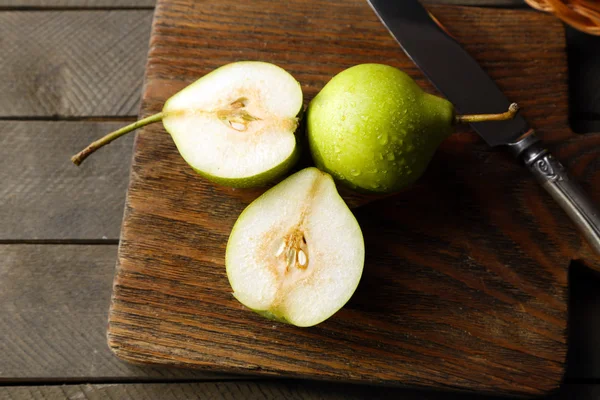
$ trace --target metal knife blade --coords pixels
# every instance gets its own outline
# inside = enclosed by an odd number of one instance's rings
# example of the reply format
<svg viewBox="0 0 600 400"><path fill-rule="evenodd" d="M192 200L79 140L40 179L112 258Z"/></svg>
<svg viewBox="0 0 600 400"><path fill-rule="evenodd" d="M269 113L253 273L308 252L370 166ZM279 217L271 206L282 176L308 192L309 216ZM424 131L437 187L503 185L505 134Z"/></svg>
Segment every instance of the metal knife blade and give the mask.
<svg viewBox="0 0 600 400"><path fill-rule="evenodd" d="M495 83L479 65L456 41L437 25L428 12L417 0L367 0L379 18L402 48L434 85L455 107L458 113L465 114L493 113L506 111L511 103L500 90ZM490 146L494 146L511 143L530 129L528 124L522 116L518 115L510 121L474 123L470 125Z"/></svg>

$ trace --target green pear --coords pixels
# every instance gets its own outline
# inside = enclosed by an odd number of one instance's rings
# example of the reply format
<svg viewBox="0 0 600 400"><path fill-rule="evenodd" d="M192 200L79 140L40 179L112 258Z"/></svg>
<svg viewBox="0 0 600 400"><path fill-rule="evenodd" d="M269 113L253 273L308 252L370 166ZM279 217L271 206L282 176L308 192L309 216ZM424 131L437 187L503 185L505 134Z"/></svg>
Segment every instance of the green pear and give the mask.
<svg viewBox="0 0 600 400"><path fill-rule="evenodd" d="M390 66L378 64L362 64L347 69L334 76L310 103L307 112L307 131L310 149L317 167L331 174L337 180L358 191L377 193L391 193L409 186L422 175L441 142L454 132L454 124L461 122L478 122L512 118L517 110L515 103L508 112L502 114L457 116L452 104L445 99L426 93L405 73Z"/></svg>
<svg viewBox="0 0 600 400"><path fill-rule="evenodd" d="M299 83L285 70L270 63L251 61L243 61L225 65L211 72L177 93L165 102L162 112L143 119L110 134L92 144L71 159L77 166L94 151L121 136L138 128L160 120L171 136L181 156L196 172L210 180L232 187L247 187L263 185L287 172L298 159L299 154L295 132L298 126L298 116L302 109L303 97Z"/></svg>
<svg viewBox="0 0 600 400"><path fill-rule="evenodd" d="M248 206L239 217L231 231L226 250L226 271L235 298L247 307L268 318L302 327L316 325L333 315L350 299L358 284L363 270L365 251L361 230L354 216L337 192L335 184L331 176L313 167L309 167L292 175L267 191Z"/></svg>

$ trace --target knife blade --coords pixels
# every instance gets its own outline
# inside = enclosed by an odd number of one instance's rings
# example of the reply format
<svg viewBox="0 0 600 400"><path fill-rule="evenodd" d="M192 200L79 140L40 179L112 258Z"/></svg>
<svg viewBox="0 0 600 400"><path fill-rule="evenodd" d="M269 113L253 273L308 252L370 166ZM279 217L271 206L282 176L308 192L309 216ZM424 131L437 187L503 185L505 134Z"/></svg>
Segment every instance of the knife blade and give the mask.
<svg viewBox="0 0 600 400"><path fill-rule="evenodd" d="M489 76L455 39L442 29L430 13L416 0L367 0L375 13L404 51L416 64L433 84L447 99L453 103L459 114L473 114L505 111L511 103ZM595 251L600 255L600 211L589 197L569 175L560 162L546 149L522 116L518 115L510 121L494 122L472 123L471 127L491 146L505 145L514 155L528 167L538 181L566 212L583 234Z"/></svg>

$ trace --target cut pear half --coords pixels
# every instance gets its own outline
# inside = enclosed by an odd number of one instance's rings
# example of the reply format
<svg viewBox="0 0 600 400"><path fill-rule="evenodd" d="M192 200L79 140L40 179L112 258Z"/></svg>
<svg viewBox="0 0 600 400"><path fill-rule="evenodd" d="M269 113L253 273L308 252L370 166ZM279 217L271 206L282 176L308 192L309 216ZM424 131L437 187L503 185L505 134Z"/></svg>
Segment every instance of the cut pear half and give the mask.
<svg viewBox="0 0 600 400"><path fill-rule="evenodd" d="M315 168L307 168L289 177L263 194L247 207L239 217L232 230L226 249L226 271L235 298L249 308L266 317L302 327L313 326L327 319L340 309L351 297L358 285L362 274L365 253L362 232L353 214L339 195L331 176Z"/></svg>
<svg viewBox="0 0 600 400"><path fill-rule="evenodd" d="M77 166L92 152L121 136L144 125L162 120L165 129L170 133L181 156L196 172L213 181L233 187L245 187L260 186L282 175L292 167L299 157L296 134L303 98L300 85L287 71L273 64L254 61L242 61L223 66L202 77L167 100L161 113L146 118L110 134L92 144L71 159Z"/></svg>

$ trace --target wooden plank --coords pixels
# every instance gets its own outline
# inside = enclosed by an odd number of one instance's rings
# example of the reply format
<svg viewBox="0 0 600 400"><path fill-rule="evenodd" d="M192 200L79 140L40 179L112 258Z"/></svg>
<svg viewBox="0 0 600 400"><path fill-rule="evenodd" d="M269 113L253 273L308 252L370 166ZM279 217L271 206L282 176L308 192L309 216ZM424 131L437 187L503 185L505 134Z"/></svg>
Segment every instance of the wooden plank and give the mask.
<svg viewBox="0 0 600 400"><path fill-rule="evenodd" d="M12 387L0 392L0 400L42 400L76 399L99 400L103 399L134 400L144 399L177 400L199 399L224 400L236 399L253 400L277 400L281 399L298 400L349 400L372 399L439 400L501 400L499 397L482 396L467 394L438 393L395 388L387 388L362 385L347 385L309 381L270 381L260 383L244 381L218 382L173 384L95 384L46 387L42 386L20 387Z"/></svg>
<svg viewBox="0 0 600 400"><path fill-rule="evenodd" d="M142 81L152 15L151 9L138 11L0 12L0 54L0 71L2 75L0 82L0 118L27 117L135 116L138 111Z"/></svg>
<svg viewBox="0 0 600 400"><path fill-rule="evenodd" d="M78 9L93 8L111 8L115 9L124 8L152 8L155 4L155 0L0 0L0 9L4 8L17 9L23 9L34 8L38 9L49 8L74 8Z"/></svg>
<svg viewBox="0 0 600 400"><path fill-rule="evenodd" d="M93 8L143 8L154 7L156 0L0 0L0 8L19 8L23 9L32 8ZM485 6L511 6L509 7L522 6L525 4L523 0L425 0L426 3L435 4L449 4L462 5Z"/></svg>
<svg viewBox="0 0 600 400"><path fill-rule="evenodd" d="M78 168L70 162L70 156L94 140L126 123L122 122L53 122L31 121L0 121L0 211L0 220L2 224L0 231L0 241L39 240L117 240L119 236L125 197L128 182L133 135L115 142Z"/></svg>
<svg viewBox="0 0 600 400"><path fill-rule="evenodd" d="M364 278L350 303L333 318L314 328L303 329L272 323L250 312L232 298L223 266L225 246L232 224L251 198L200 179L186 166L159 124L145 128L137 142L109 326L110 344L124 360L310 378L413 385L504 393L537 394L556 388L562 376L566 354L567 270L570 259L592 257L566 216L533 180L529 173L503 152L491 150L473 133L463 130L446 141L438 152L425 177L410 190L356 212L366 240L367 258ZM257 1L243 6L233 0L206 1L198 11L185 0L158 2L144 94L143 114L155 113L170 95L216 67L240 59L258 59L279 64L300 80L308 102L336 72L352 65L367 62L381 62L403 68L431 93L435 90L400 49L363 0L327 1L292 0L284 3ZM523 107L523 112L557 154L586 185L595 199L600 199L600 172L594 160L600 153L600 136L577 137L568 128L567 72L563 26L555 17L537 12L435 6L432 11L494 78L505 93ZM245 13L245 26L238 25L238 12Z"/></svg>
<svg viewBox="0 0 600 400"><path fill-rule="evenodd" d="M62 381L70 379L98 380L141 379L221 379L225 376L191 371L140 367L121 362L111 352L106 343L106 324L117 245L0 245L0 330L2 337L0 344L0 383L28 380L55 380Z"/></svg>
<svg viewBox="0 0 600 400"><path fill-rule="evenodd" d="M277 400L281 399L298 400L345 400L364 399L445 400L503 400L507 397L461 393L419 391L406 389L377 387L362 385L346 385L322 383L311 381L256 382L240 381L231 382L184 383L176 384L97 384L50 386L20 386L5 388L0 392L0 400L61 400L66 399L107 400L137 400L141 399L172 400L204 399L219 400L243 399L248 400ZM600 396L600 385L588 384L565 384L555 393L539 400L565 400L569 399L586 400L597 400Z"/></svg>
<svg viewBox="0 0 600 400"><path fill-rule="evenodd" d="M107 379L123 378L144 380L153 379L174 379L207 377L195 371L160 369L133 366L121 362L108 351L104 336L106 316L112 279L116 246L32 245L1 245L0 252L0 327L3 339L0 343L0 382L20 380L80 378ZM582 269L570 280L576 284L571 307L575 317L569 330L575 351L570 354L571 362L567 378L597 378L599 369L597 363L598 319L600 304L595 288L599 279ZM23 391L30 393L24 389L13 392L13 398L21 398ZM0 400L4 391L0 388ZM592 323L591 327L585 321Z"/></svg>

